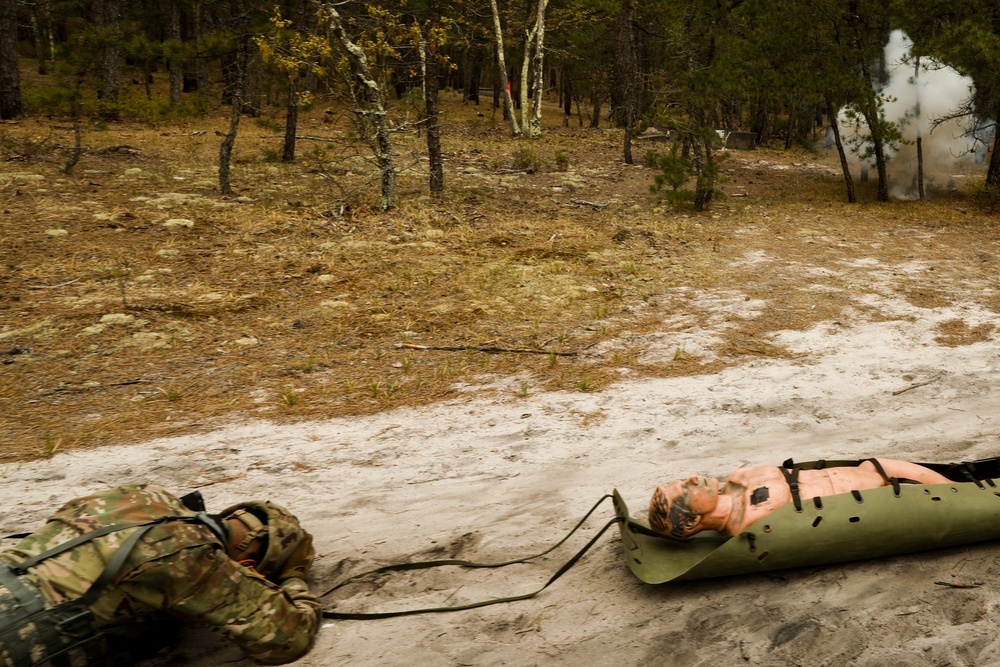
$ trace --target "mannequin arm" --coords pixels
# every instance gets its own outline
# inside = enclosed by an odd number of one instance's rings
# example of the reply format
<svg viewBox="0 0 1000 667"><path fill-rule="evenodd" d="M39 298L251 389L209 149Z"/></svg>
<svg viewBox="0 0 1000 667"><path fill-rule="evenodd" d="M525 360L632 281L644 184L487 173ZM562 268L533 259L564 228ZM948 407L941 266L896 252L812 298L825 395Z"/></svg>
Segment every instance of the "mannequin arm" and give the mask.
<svg viewBox="0 0 1000 667"><path fill-rule="evenodd" d="M877 458L878 461L882 466L888 476L903 479L908 479L925 484L948 483L952 481L940 474L923 466L910 462L893 459ZM859 466L874 470L875 466L866 461Z"/></svg>

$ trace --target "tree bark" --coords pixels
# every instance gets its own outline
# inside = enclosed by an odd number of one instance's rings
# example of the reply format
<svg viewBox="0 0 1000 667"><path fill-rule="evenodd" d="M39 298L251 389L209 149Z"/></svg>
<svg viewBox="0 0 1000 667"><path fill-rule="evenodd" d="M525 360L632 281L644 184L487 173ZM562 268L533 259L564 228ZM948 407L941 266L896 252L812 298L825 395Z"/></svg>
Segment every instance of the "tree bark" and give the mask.
<svg viewBox="0 0 1000 667"><path fill-rule="evenodd" d="M916 177L917 183L918 196L920 200L925 200L923 159L922 128L920 84L919 79L921 57L918 54L915 59L914 74L914 86L916 97L915 109L916 137L917 169L917 173Z"/></svg>
<svg viewBox="0 0 1000 667"><path fill-rule="evenodd" d="M220 193L226 197L233 193L230 180L230 167L232 150L237 136L242 110L242 93L244 80L246 72L246 56L249 37L245 34L240 37L236 53L234 66L235 70L234 74L235 78L234 95L231 101L231 108L229 129L220 146L219 179Z"/></svg>
<svg viewBox="0 0 1000 667"><path fill-rule="evenodd" d="M180 60L176 55L176 51L180 48L181 36L181 13L180 0L172 0L170 7L170 14L167 35L169 40L173 42L172 48L175 50L175 55L169 59L169 101L172 106L177 105L180 101L183 75Z"/></svg>
<svg viewBox="0 0 1000 667"><path fill-rule="evenodd" d="M884 202L889 201L888 182L882 130L881 125L881 116L875 88L864 90L863 108L862 112L868 125L872 143L878 177L877 192L877 200ZM862 61L862 71L867 81L873 85L870 68L866 62Z"/></svg>
<svg viewBox="0 0 1000 667"><path fill-rule="evenodd" d="M536 138L541 136L542 103L545 89L544 60L545 14L547 8L548 0L538 0L535 30L535 47L533 63L534 70L532 113L527 124L526 132L529 137Z"/></svg>
<svg viewBox="0 0 1000 667"><path fill-rule="evenodd" d="M496 0L490 0L492 14L500 87L500 91L503 101L505 116L509 122L512 136L520 136L521 131L514 113L509 81L507 75L504 52L502 28Z"/></svg>
<svg viewBox="0 0 1000 667"><path fill-rule="evenodd" d="M441 151L440 123L438 106L439 66L438 48L435 35L440 26L441 14L440 0L430 0L429 6L430 12L427 30L424 86L426 118L426 136L429 164L429 189L432 196L440 196L444 190L443 161Z"/></svg>
<svg viewBox="0 0 1000 667"><path fill-rule="evenodd" d="M118 120L120 116L119 101L120 84L121 20L121 0L103 0L102 8L99 14L99 26L103 34L99 49L98 70L98 96L100 100L101 116L107 120Z"/></svg>
<svg viewBox="0 0 1000 667"><path fill-rule="evenodd" d="M461 76L461 85L463 93L462 99L463 105L467 105L470 100L470 93L472 76L471 53L472 46L470 40L466 38L463 45L460 68Z"/></svg>
<svg viewBox="0 0 1000 667"><path fill-rule="evenodd" d="M997 116L994 122L994 136L986 180L986 187L993 189L1000 189L1000 111L998 111Z"/></svg>
<svg viewBox="0 0 1000 667"><path fill-rule="evenodd" d="M845 182L847 197L849 203L856 203L856 196L852 177L850 170L846 152L843 145L840 133L836 109L833 102L833 94L828 90L825 94L826 108L826 112L834 135L835 143L838 153Z"/></svg>
<svg viewBox="0 0 1000 667"><path fill-rule="evenodd" d="M23 111L20 88L17 47L17 0L0 0L0 119L10 119L21 115Z"/></svg>
<svg viewBox="0 0 1000 667"><path fill-rule="evenodd" d="M30 5L30 17L35 53L37 60L37 70L39 75L47 75L47 66L45 50L46 39L42 27L42 21L40 15L41 11L40 2L35 1Z"/></svg>
<svg viewBox="0 0 1000 667"><path fill-rule="evenodd" d="M880 106L877 91L882 86L873 78L870 63L865 54L866 34L867 26L859 9L857 0L852 0L847 3L847 20L853 31L855 50L859 57L859 63L865 83L865 87L860 96L858 103L859 110L864 117L869 129L878 177L877 194L878 201L888 201L889 197L884 144L884 137ZM879 53L885 53L880 48Z"/></svg>
<svg viewBox="0 0 1000 667"><path fill-rule="evenodd" d="M714 192L715 165L712 154L711 139L715 131L705 126L703 114L699 109L690 114L693 129L690 134L690 139L696 180L694 205L694 209L699 212L705 210L711 202Z"/></svg>
<svg viewBox="0 0 1000 667"><path fill-rule="evenodd" d="M602 97L600 92L595 86L591 92L591 97L592 113L589 126L592 129L598 129L600 121L602 101Z"/></svg>
<svg viewBox="0 0 1000 667"><path fill-rule="evenodd" d="M634 25L636 10L636 0L624 0L616 29L614 70L615 84L615 102L614 113L618 122L624 129L623 156L626 164L634 164L631 148L633 131L638 119L638 92L637 88L638 72L638 60L636 52L634 34Z"/></svg>
<svg viewBox="0 0 1000 667"><path fill-rule="evenodd" d="M518 107L521 113L521 124L522 130L526 135L530 137L530 129L528 126L530 115L530 108L528 103L529 81L529 75L532 49L535 41L536 24L532 29L525 32L525 38L518 95L519 95Z"/></svg>
<svg viewBox="0 0 1000 667"><path fill-rule="evenodd" d="M298 101L298 83L297 78L292 77L289 82L286 112L285 132L282 157L282 162L293 162L295 159L296 137L299 106Z"/></svg>
<svg viewBox="0 0 1000 667"><path fill-rule="evenodd" d="M74 134L74 148L69 158L61 171L67 175L71 174L73 169L78 162L82 153L81 128L79 113L76 102L72 106L72 119Z"/></svg>
<svg viewBox="0 0 1000 667"><path fill-rule="evenodd" d="M565 66L562 71L563 103L564 118L563 127L568 127L570 118L572 114L572 105L574 97L574 92L572 81L572 74L569 67Z"/></svg>
<svg viewBox="0 0 1000 667"><path fill-rule="evenodd" d="M381 193L380 210L386 211L396 207L396 175L394 167L392 145L386 119L384 100L384 91L371 74L366 56L363 50L350 40L344 29L342 19L333 4L326 4L326 9L331 19L331 30L346 52L353 84L351 88L356 107L353 111L362 129L362 135L370 146L381 174Z"/></svg>

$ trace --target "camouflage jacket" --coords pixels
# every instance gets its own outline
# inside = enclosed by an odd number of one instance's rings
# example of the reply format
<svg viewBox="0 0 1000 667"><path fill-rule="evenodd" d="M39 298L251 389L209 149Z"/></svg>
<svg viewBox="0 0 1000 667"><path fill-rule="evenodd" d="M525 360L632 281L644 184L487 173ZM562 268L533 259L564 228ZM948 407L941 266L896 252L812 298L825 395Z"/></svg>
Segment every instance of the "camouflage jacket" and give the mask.
<svg viewBox="0 0 1000 667"><path fill-rule="evenodd" d="M281 664L297 659L308 651L321 621L321 606L302 579L290 578L276 585L228 557L221 542L206 525L198 523L165 522L150 529L131 552L115 583L107 588L90 607L98 628L170 616L212 626L241 648L250 657L268 664ZM194 515L179 499L160 488L149 485L127 485L70 501L39 529L10 549L0 552L0 558L12 565L77 536L107 525L145 521L166 515L185 516ZM107 560L135 529L128 529L102 536L42 562L30 569L24 577L40 589L49 605L80 597L99 576Z"/></svg>

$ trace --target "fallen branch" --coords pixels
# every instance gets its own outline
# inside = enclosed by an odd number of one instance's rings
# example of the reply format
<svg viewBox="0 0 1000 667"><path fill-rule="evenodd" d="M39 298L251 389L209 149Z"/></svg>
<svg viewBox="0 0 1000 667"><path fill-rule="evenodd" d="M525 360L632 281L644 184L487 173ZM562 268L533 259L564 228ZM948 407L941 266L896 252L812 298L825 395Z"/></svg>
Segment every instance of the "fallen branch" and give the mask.
<svg viewBox="0 0 1000 667"><path fill-rule="evenodd" d="M575 356L579 352L564 352L534 349L524 348L510 348L486 346L430 346L402 343L394 344L395 349L429 350L430 351L475 351L489 353L518 353L539 354L561 356Z"/></svg>
<svg viewBox="0 0 1000 667"><path fill-rule="evenodd" d="M938 380L943 376L943 372L942 372L925 381L915 383L902 389L897 390L892 392L892 396L897 396L902 394L913 389L921 387L932 383Z"/></svg>
<svg viewBox="0 0 1000 667"><path fill-rule="evenodd" d="M966 589L977 588L982 585L979 583L971 583L973 584L947 582L943 581L936 581L935 584L951 588L962 589Z"/></svg>
<svg viewBox="0 0 1000 667"><path fill-rule="evenodd" d="M296 140L301 140L322 141L327 142L342 141L344 137L327 137L316 135L296 135ZM263 139L284 139L286 135L282 134L283 135L269 135L260 137Z"/></svg>
<svg viewBox="0 0 1000 667"><path fill-rule="evenodd" d="M571 198L571 202L578 205L583 205L591 207L597 210L602 210L610 205L610 203L600 204L579 199Z"/></svg>
<svg viewBox="0 0 1000 667"><path fill-rule="evenodd" d="M536 173L534 169L527 168L523 169L503 168L495 171L496 174L514 174L519 173L532 174Z"/></svg>
<svg viewBox="0 0 1000 667"><path fill-rule="evenodd" d="M174 133L168 132L162 132L159 136L201 136L207 134L207 130L196 130L198 131L186 132L178 132Z"/></svg>

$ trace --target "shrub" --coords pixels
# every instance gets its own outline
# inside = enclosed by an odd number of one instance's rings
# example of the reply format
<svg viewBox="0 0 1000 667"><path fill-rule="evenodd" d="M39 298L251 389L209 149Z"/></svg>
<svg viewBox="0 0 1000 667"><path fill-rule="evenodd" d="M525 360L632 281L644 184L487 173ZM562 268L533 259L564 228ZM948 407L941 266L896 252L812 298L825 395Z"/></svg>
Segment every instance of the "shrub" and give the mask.
<svg viewBox="0 0 1000 667"><path fill-rule="evenodd" d="M570 162L568 154L564 151L557 149L556 148L554 156L556 171L564 172L568 170Z"/></svg>
<svg viewBox="0 0 1000 667"><path fill-rule="evenodd" d="M543 164L541 159L537 156L533 150L526 148L522 148L515 152L512 157L514 169L527 171L530 173L536 173L541 171Z"/></svg>

